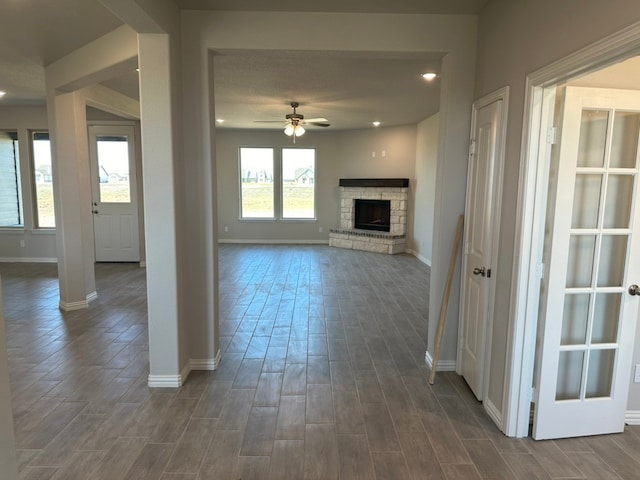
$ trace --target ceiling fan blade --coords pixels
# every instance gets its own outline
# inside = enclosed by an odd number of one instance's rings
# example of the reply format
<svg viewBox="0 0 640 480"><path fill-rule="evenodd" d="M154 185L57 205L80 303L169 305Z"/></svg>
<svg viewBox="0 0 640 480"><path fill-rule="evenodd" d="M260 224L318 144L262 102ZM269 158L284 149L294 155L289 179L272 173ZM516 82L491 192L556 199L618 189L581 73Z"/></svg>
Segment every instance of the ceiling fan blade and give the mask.
<svg viewBox="0 0 640 480"><path fill-rule="evenodd" d="M329 123L319 122L306 122L306 124L316 126L325 127L329 127L330 125Z"/></svg>
<svg viewBox="0 0 640 480"><path fill-rule="evenodd" d="M283 124L287 123L286 121L278 120L254 120L254 123L279 123Z"/></svg>
<svg viewBox="0 0 640 480"><path fill-rule="evenodd" d="M304 121L307 123L325 123L329 121L325 118L319 117L320 118L315 118L305 119Z"/></svg>

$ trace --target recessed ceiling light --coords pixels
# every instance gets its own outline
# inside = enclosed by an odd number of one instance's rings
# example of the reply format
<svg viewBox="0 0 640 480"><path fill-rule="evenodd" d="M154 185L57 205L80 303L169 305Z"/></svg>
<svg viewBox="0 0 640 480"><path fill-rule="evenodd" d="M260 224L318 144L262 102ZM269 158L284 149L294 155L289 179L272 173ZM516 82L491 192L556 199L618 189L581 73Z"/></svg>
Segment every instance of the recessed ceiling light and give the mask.
<svg viewBox="0 0 640 480"><path fill-rule="evenodd" d="M1 91L0 89L0 98L6 95L6 92L5 91Z"/></svg>
<svg viewBox="0 0 640 480"><path fill-rule="evenodd" d="M427 72L421 75L427 81L431 81L435 79L437 75L435 72Z"/></svg>
<svg viewBox="0 0 640 480"><path fill-rule="evenodd" d="M375 121L371 123L374 125L372 126L377 127L381 125L381 122L379 121Z"/></svg>
<svg viewBox="0 0 640 480"><path fill-rule="evenodd" d="M224 123L224 119L220 118L218 118L217 120L216 118L216 123L220 124Z"/></svg>

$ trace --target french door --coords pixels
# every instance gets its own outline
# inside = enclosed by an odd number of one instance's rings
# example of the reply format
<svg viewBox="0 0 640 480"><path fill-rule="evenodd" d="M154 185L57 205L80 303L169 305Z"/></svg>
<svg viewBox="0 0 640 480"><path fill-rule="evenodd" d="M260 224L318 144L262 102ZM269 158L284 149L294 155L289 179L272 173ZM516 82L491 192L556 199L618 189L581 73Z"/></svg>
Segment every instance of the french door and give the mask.
<svg viewBox="0 0 640 480"><path fill-rule="evenodd" d="M550 211L553 215L548 273L546 306L542 312L540 339L541 350L536 384L537 388L533 433L535 439L570 437L619 432L623 430L636 328L640 302L640 222L639 187L640 93L631 91L567 87L562 122L555 205Z"/></svg>

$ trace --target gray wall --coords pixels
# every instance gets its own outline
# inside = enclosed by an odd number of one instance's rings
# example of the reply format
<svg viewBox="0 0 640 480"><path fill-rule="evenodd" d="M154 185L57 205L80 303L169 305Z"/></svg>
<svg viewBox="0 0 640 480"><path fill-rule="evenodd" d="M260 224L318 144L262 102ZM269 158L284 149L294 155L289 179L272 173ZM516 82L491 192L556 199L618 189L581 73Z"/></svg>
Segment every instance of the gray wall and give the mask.
<svg viewBox="0 0 640 480"><path fill-rule="evenodd" d="M339 188L338 183L340 178L380 178L393 177L410 179L410 189L413 189L416 154L416 125L406 126L348 131L322 131L310 129L304 136L297 139L295 147L316 147L316 199L317 221L267 221L239 220L239 181L238 150L240 146L281 148L294 146L290 137L286 137L280 130L262 130L258 131L221 129L216 130L216 145L218 201L218 222L219 242L273 242L328 243L329 229L339 227ZM412 224L414 205L409 205L410 213L408 222Z"/></svg>
<svg viewBox="0 0 640 480"><path fill-rule="evenodd" d="M508 342L507 336L513 319L509 318L511 291L513 286L512 269L517 221L516 208L519 181L526 75L602 38L640 20L640 11L637 0L619 0L604 2L597 0L531 0L515 2L511 0L493 0L481 13L479 20L475 98L479 98L505 86L510 86L506 154L500 233L500 259L496 269L496 295L492 352L491 377L488 396L497 408L502 409L502 399ZM635 395L629 405L630 410L640 410L640 395Z"/></svg>
<svg viewBox="0 0 640 480"><path fill-rule="evenodd" d="M439 121L439 113L419 123L417 127L417 142L414 186L413 191L415 196L414 201L415 206L413 218L414 222L411 243L413 247L413 253L425 263L431 266L433 243L433 232L435 209L435 196L436 172L438 149Z"/></svg>

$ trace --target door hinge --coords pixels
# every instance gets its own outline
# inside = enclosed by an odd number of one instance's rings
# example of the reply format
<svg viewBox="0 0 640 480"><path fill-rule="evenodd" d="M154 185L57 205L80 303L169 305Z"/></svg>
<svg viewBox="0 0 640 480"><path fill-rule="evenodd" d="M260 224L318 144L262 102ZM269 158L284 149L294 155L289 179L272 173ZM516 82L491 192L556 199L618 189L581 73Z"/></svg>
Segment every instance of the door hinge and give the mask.
<svg viewBox="0 0 640 480"><path fill-rule="evenodd" d="M558 127L556 126L552 126L548 128L547 137L547 144L552 145L553 145L557 144L558 138Z"/></svg>
<svg viewBox="0 0 640 480"><path fill-rule="evenodd" d="M476 140L472 138L471 140L470 138L470 146L469 153L470 155L474 155L475 154L476 146Z"/></svg>
<svg viewBox="0 0 640 480"><path fill-rule="evenodd" d="M544 263L540 263L536 265L536 278L541 279L545 278L544 277L545 266Z"/></svg>

